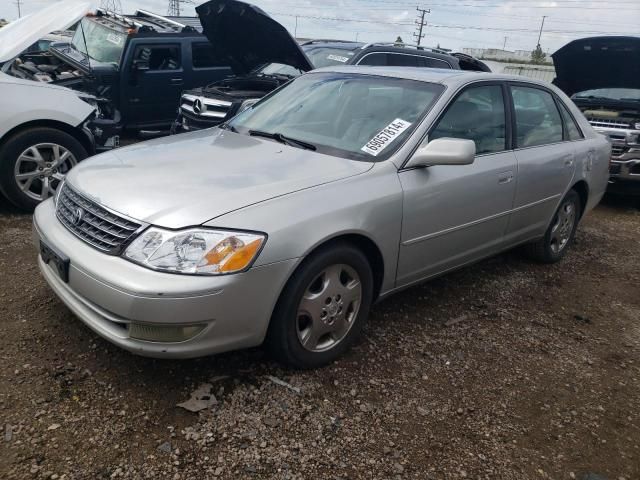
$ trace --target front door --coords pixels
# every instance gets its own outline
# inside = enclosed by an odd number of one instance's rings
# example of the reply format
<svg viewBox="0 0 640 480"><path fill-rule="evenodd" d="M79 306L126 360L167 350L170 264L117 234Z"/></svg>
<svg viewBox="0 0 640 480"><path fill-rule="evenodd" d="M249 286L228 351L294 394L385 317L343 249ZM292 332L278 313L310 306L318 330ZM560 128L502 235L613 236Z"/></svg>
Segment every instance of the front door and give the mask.
<svg viewBox="0 0 640 480"><path fill-rule="evenodd" d="M133 54L129 58L126 75L128 79L122 91L124 96L122 104L126 104L125 121L126 125L147 126L168 126L176 117L181 93L184 87L185 73L183 66L183 57L180 43L138 43L133 47Z"/></svg>
<svg viewBox="0 0 640 480"><path fill-rule="evenodd" d="M499 83L482 83L469 86L455 98L429 134L429 139L447 137L475 140L477 154L473 164L462 166L436 166L400 171L399 176L404 193L403 221L397 279L398 287L454 268L494 253L500 249L514 199L517 167L514 154L510 147L510 130L504 97L505 87Z"/></svg>

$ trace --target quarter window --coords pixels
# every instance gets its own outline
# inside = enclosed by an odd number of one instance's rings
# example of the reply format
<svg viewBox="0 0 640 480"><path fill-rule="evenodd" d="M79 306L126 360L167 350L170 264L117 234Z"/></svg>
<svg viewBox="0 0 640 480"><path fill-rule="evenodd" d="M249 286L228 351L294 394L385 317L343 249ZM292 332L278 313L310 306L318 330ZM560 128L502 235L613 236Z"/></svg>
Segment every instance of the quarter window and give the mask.
<svg viewBox="0 0 640 480"><path fill-rule="evenodd" d="M574 119L567 108L561 101L557 101L560 108L565 127L565 139L570 141L577 140L584 138Z"/></svg>
<svg viewBox="0 0 640 480"><path fill-rule="evenodd" d="M148 64L149 70L153 71L166 70L177 70L181 68L180 45L141 45L136 48L134 56L136 61L144 62Z"/></svg>
<svg viewBox="0 0 640 480"><path fill-rule="evenodd" d="M563 141L563 123L552 94L542 89L517 86L511 87L515 110L517 147L530 147Z"/></svg>
<svg viewBox="0 0 640 480"><path fill-rule="evenodd" d="M487 85L469 88L454 100L429 136L429 140L446 137L474 140L476 147L476 154L483 154L504 151L506 147L506 127L504 101L501 85Z"/></svg>

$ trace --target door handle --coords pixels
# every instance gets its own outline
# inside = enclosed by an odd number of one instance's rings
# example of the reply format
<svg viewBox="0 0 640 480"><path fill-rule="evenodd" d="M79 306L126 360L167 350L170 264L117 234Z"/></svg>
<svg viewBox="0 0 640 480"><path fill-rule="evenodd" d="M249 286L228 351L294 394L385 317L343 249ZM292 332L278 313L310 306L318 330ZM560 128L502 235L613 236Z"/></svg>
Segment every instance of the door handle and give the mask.
<svg viewBox="0 0 640 480"><path fill-rule="evenodd" d="M179 78L171 78L170 82L174 85L182 85L183 83L183 78L177 77Z"/></svg>
<svg viewBox="0 0 640 480"><path fill-rule="evenodd" d="M564 157L563 158L564 164L566 167L570 167L573 165L574 161L574 156L572 155L568 155Z"/></svg>
<svg viewBox="0 0 640 480"><path fill-rule="evenodd" d="M514 177L513 171L506 171L500 173L498 179L498 183L500 184L504 184L508 183L512 181Z"/></svg>

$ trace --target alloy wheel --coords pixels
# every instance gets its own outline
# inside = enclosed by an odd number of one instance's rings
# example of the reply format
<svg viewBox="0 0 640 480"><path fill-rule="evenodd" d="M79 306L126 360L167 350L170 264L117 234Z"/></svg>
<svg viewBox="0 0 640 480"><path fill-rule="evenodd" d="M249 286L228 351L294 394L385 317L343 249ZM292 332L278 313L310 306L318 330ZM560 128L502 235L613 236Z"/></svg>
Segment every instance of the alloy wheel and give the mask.
<svg viewBox="0 0 640 480"><path fill-rule="evenodd" d="M296 329L299 341L303 348L312 352L323 352L331 349L344 340L354 324L357 317L362 299L362 283L356 271L351 267L345 264L335 264L326 268L312 280L305 290L297 310Z"/></svg>
<svg viewBox="0 0 640 480"><path fill-rule="evenodd" d="M571 201L565 201L560 207L556 217L556 221L551 229L550 242L550 247L553 253L557 254L565 248L569 241L573 232L576 219L576 211L574 203Z"/></svg>
<svg viewBox="0 0 640 480"><path fill-rule="evenodd" d="M78 163L72 152L63 146L53 143L41 143L29 147L20 154L15 164L14 171L14 177L18 186L26 195L35 200L42 201L53 195L68 171Z"/></svg>

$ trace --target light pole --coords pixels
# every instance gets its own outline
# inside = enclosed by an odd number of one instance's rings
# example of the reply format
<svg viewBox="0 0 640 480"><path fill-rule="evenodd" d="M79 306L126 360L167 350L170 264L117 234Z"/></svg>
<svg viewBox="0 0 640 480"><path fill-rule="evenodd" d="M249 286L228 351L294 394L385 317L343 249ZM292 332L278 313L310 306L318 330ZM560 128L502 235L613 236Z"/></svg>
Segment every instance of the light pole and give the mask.
<svg viewBox="0 0 640 480"><path fill-rule="evenodd" d="M548 16L543 16L542 19L537 45L540 46L541 37L544 25L545 20L547 17Z"/></svg>

